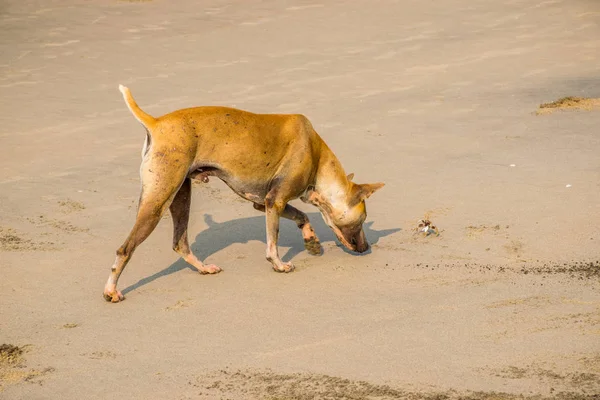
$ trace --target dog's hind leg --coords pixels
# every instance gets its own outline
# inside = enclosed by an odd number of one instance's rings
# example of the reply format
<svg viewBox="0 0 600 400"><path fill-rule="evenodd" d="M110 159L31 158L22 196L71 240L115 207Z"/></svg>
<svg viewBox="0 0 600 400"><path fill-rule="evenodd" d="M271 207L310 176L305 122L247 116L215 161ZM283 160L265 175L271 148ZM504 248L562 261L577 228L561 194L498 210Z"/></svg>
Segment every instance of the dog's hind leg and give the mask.
<svg viewBox="0 0 600 400"><path fill-rule="evenodd" d="M187 262L198 270L201 274L212 274L220 272L222 269L214 265L205 265L191 252L188 241L188 227L191 198L191 178L186 178L174 198L170 206L170 211L172 216L174 229L173 242L173 249Z"/></svg>
<svg viewBox="0 0 600 400"><path fill-rule="evenodd" d="M118 302L124 299L122 294L116 287L120 276L135 250L154 230L185 178L187 171L180 166L170 170L169 179L156 179L157 176L166 175L167 170L164 165L157 163L155 157L150 156L142 161L141 176L143 185L136 220L131 232L123 244L117 251L117 255L104 289L104 297L107 301Z"/></svg>
<svg viewBox="0 0 600 400"><path fill-rule="evenodd" d="M303 235L305 249L312 255L318 255L322 254L322 248L319 240L310 223L308 216L303 212L288 204L287 204L282 212L281 217L294 221L302 232L302 237ZM265 213L265 206L254 202L254 208Z"/></svg>
<svg viewBox="0 0 600 400"><path fill-rule="evenodd" d="M164 207L152 207L145 203L142 199L134 226L129 235L123 244L117 251L117 255L107 282L104 289L104 297L107 301L116 302L123 300L123 295L116 288L118 280L123 270L129 261L136 248L148 237L158 224L163 213Z"/></svg>

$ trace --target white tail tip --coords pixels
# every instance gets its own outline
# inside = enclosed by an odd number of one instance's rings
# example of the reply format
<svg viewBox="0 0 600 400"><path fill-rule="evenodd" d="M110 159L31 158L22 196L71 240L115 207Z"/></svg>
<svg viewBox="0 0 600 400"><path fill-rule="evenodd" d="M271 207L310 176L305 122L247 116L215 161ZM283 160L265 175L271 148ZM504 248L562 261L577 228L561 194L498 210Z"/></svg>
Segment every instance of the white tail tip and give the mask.
<svg viewBox="0 0 600 400"><path fill-rule="evenodd" d="M128 88L120 84L119 85L119 89L122 94L125 94L125 92Z"/></svg>

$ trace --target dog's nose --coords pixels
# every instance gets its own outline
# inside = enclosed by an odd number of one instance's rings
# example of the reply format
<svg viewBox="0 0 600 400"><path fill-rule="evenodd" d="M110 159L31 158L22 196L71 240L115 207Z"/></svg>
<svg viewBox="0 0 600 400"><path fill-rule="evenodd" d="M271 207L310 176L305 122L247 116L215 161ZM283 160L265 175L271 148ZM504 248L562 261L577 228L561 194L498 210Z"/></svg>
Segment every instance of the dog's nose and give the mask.
<svg viewBox="0 0 600 400"><path fill-rule="evenodd" d="M364 243L358 246L356 246L356 251L360 253L363 253L369 250L370 247L368 243L366 242L364 242Z"/></svg>

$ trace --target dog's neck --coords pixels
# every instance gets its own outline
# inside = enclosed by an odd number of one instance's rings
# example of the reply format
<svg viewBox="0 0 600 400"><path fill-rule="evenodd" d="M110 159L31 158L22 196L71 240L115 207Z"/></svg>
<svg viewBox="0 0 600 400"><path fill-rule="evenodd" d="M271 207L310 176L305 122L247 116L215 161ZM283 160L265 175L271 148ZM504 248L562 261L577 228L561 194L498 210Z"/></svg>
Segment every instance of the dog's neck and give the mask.
<svg viewBox="0 0 600 400"><path fill-rule="evenodd" d="M314 187L309 192L306 200L316 206L322 211L330 215L333 210L344 211L347 207L349 192L351 185L340 162L330 149L325 148L321 155L315 178Z"/></svg>

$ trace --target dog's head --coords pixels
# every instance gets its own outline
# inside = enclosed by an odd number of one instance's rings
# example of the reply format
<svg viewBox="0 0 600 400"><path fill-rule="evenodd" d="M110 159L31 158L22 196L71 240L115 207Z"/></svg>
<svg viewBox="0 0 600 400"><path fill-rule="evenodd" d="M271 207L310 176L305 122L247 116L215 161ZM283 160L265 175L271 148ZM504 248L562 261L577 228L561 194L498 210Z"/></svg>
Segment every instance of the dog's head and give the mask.
<svg viewBox="0 0 600 400"><path fill-rule="evenodd" d="M348 175L348 189L339 199L326 199L325 196L315 193L311 196L311 202L318 207L326 223L333 231L340 241L347 249L361 253L366 252L369 248L369 244L366 239L363 229L363 224L367 216L366 209L365 200L369 197L376 191L384 186L384 183L366 184L356 184L350 180L353 174Z"/></svg>

